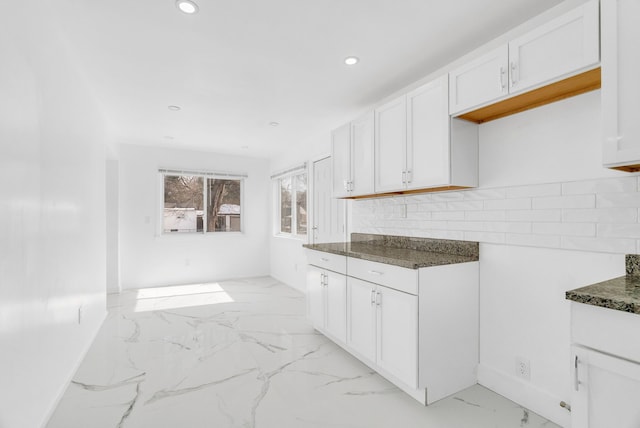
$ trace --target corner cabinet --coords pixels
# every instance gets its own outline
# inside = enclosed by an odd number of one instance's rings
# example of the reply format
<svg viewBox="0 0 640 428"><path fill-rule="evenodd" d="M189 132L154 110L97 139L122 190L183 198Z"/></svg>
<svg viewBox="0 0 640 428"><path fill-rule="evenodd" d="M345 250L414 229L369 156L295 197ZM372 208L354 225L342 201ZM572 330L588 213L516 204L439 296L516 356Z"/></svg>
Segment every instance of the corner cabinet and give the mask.
<svg viewBox="0 0 640 428"><path fill-rule="evenodd" d="M370 194L374 193L373 178L373 157L374 123L373 111L352 122L332 131L332 154L333 196L339 198L351 197Z"/></svg>
<svg viewBox="0 0 640 428"><path fill-rule="evenodd" d="M599 22L599 4L597 0L592 0L484 55L450 72L450 114L475 122L481 123L594 89L599 88L600 74L587 71L598 66L600 59ZM519 94L523 94L519 99L513 98L509 104L497 105L493 104ZM549 86L525 97L524 93L557 82L557 86ZM585 76L570 78L583 71ZM480 110L467 113L471 109Z"/></svg>
<svg viewBox="0 0 640 428"><path fill-rule="evenodd" d="M473 126L449 117L448 108L448 76L445 75L381 106L375 110L375 167L374 172L376 193L402 192L422 189L456 187L476 187L478 180L477 174L478 166L477 128Z"/></svg>
<svg viewBox="0 0 640 428"><path fill-rule="evenodd" d="M638 46L640 39L640 2L636 0L601 0L602 23L602 89L601 94L602 102L604 138L603 147L603 163L605 167L631 172L640 171L640 121L638 117L640 110L640 50Z"/></svg>
<svg viewBox="0 0 640 428"><path fill-rule="evenodd" d="M640 343L637 339L640 328L640 314L636 314L579 303L571 301L571 331L572 341L570 367L572 374L571 379L571 412L572 426L578 428L600 428L604 427L627 428L640 428L640 349Z"/></svg>
<svg viewBox="0 0 640 428"><path fill-rule="evenodd" d="M330 266L338 255L308 250L309 266L308 286L309 315L316 328L425 406L477 383L478 343L478 261L417 269L410 269L346 256L346 298L342 304L340 298L330 299L331 287L320 285L323 277L317 276L324 271L329 276L324 278L331 282ZM345 336L328 327L331 323L345 326ZM324 267L316 266L324 263Z"/></svg>

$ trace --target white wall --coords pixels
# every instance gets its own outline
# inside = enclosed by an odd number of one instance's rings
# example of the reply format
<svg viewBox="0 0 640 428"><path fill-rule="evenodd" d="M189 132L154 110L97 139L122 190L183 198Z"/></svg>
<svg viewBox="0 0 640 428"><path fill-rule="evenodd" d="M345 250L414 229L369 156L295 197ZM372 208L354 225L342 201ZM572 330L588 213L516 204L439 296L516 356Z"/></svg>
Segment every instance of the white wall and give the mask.
<svg viewBox="0 0 640 428"><path fill-rule="evenodd" d="M105 123L84 80L57 29L52 26L50 10L45 1L15 2L0 15L0 143L0 424L3 428L39 427L44 425L98 329L105 315ZM78 323L78 307L82 307L82 321Z"/></svg>
<svg viewBox="0 0 640 428"><path fill-rule="evenodd" d="M119 148L120 264L121 288L126 289L189 283L265 275L269 275L269 232L270 228L269 199L270 195L269 164L267 160L210 153L122 144ZM244 226L244 233L213 233L205 234L161 235L159 226L162 203L159 184L158 168L246 173L242 211Z"/></svg>

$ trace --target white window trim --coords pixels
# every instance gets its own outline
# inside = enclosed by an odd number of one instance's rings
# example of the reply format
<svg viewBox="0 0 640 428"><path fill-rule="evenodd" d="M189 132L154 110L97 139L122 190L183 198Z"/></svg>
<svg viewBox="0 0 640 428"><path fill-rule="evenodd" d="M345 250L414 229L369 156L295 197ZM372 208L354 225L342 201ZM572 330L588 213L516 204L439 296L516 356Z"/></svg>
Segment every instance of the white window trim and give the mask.
<svg viewBox="0 0 640 428"><path fill-rule="evenodd" d="M307 162L298 166L293 167L272 175L271 177L273 185L273 197L275 207L274 236L279 238L290 239L301 241L308 242L309 228L309 178ZM307 178L307 189L306 193L307 205L307 232L304 234L282 232L280 229L281 225L280 179L291 177L292 178L301 174L306 174ZM297 231L297 219L295 215L296 198L294 190L296 188L292 182L292 230Z"/></svg>
<svg viewBox="0 0 640 428"><path fill-rule="evenodd" d="M179 170L175 169L159 168L158 171L158 201L156 229L156 238L173 237L189 237L224 236L245 235L245 180L249 175L245 173L219 172L209 171ZM224 232L206 231L207 218L206 209L203 210L203 232L185 232L179 233L165 232L163 225L164 199L164 177L167 175L178 176L182 175L199 176L205 179L210 178L231 179L240 181L240 201L241 211L240 220L240 231L232 232ZM205 207L207 202L206 197L206 186L203 184L203 202Z"/></svg>

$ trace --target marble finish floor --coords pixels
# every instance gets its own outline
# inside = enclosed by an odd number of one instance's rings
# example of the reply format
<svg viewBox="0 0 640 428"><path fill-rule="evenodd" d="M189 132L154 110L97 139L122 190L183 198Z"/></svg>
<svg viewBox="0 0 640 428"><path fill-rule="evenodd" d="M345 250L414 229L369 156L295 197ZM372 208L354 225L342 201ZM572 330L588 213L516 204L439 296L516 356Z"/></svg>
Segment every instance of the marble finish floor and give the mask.
<svg viewBox="0 0 640 428"><path fill-rule="evenodd" d="M333 427L352 428L471 428L558 427L539 416L478 385L427 407L422 406L339 347L315 331L305 317L304 295L269 277L206 284L131 291L109 298L109 315L47 426L51 428L325 428Z"/></svg>

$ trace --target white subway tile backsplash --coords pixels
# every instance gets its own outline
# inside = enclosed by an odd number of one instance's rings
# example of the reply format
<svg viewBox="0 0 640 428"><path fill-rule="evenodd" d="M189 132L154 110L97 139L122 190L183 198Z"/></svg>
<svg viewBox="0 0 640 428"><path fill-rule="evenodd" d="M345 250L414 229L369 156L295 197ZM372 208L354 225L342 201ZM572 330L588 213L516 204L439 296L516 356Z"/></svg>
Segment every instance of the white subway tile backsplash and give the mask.
<svg viewBox="0 0 640 428"><path fill-rule="evenodd" d="M462 192L465 200L481 200L500 199L504 199L506 196L506 189L502 188L496 188L494 189L479 189L469 190Z"/></svg>
<svg viewBox="0 0 640 428"><path fill-rule="evenodd" d="M597 207L614 207L618 208L623 207L640 207L640 193L621 193L613 194L615 193L601 194L597 195L596 204L597 202Z"/></svg>
<svg viewBox="0 0 640 428"><path fill-rule="evenodd" d="M573 195L569 196L547 197L533 198L533 209L542 209L565 208L595 208L595 195Z"/></svg>
<svg viewBox="0 0 640 428"><path fill-rule="evenodd" d="M638 219L638 209L634 208L596 208L594 209L566 209L562 211L562 221L570 223L575 222L612 223L635 223Z"/></svg>
<svg viewBox="0 0 640 428"><path fill-rule="evenodd" d="M514 210L531 209L531 204L532 202L530 198L522 198L518 199L508 199L484 200L484 210Z"/></svg>
<svg viewBox="0 0 640 428"><path fill-rule="evenodd" d="M465 220L465 211L433 211L432 214L432 219L437 220Z"/></svg>
<svg viewBox="0 0 640 428"><path fill-rule="evenodd" d="M444 192L440 193L433 193L431 196L431 200L436 202L441 201L449 201L462 200L463 196L462 192Z"/></svg>
<svg viewBox="0 0 640 428"><path fill-rule="evenodd" d="M466 231L482 231L483 225L481 222L477 222L455 221L448 221L447 226L449 230Z"/></svg>
<svg viewBox="0 0 640 428"><path fill-rule="evenodd" d="M532 232L532 223L524 222L483 222L483 230L487 232L506 232L513 233L528 234Z"/></svg>
<svg viewBox="0 0 640 428"><path fill-rule="evenodd" d="M478 210L482 210L484 207L483 201L457 201L455 202L448 202L447 205L448 209L455 210L466 210L471 211Z"/></svg>
<svg viewBox="0 0 640 428"><path fill-rule="evenodd" d="M470 211L466 212L465 216L465 220L470 221L506 221L506 211L500 210L484 210L482 211Z"/></svg>
<svg viewBox="0 0 640 428"><path fill-rule="evenodd" d="M633 239L623 239L592 237L562 237L562 248L576 250L603 252L627 254L632 253L636 247L636 241Z"/></svg>
<svg viewBox="0 0 640 428"><path fill-rule="evenodd" d="M482 232L466 231L464 235L465 240L489 243L496 243L501 244L505 243L505 233L486 232Z"/></svg>
<svg viewBox="0 0 640 428"><path fill-rule="evenodd" d="M597 233L599 237L611 238L629 238L640 239L640 226L639 222L634 224L599 224L597 229Z"/></svg>
<svg viewBox="0 0 640 428"><path fill-rule="evenodd" d="M558 209L553 210L515 210L506 212L506 217L507 221L520 221L543 222L557 222L561 221L562 217L562 210Z"/></svg>
<svg viewBox="0 0 640 428"><path fill-rule="evenodd" d="M562 195L585 194L609 193L634 192L637 190L637 179L634 177L621 177L615 178L569 182L562 184Z"/></svg>
<svg viewBox="0 0 640 428"><path fill-rule="evenodd" d="M354 232L426 237L440 239L468 240L499 244L618 253L640 253L640 176L625 176L612 178L496 188L463 190L450 192L398 196L367 200L356 200L352 202L352 223Z"/></svg>
<svg viewBox="0 0 640 428"><path fill-rule="evenodd" d="M592 223L534 223L532 229L533 234L551 235L585 236L596 236L596 225Z"/></svg>
<svg viewBox="0 0 640 428"><path fill-rule="evenodd" d="M525 198L530 197L553 196L557 196L561 195L562 189L562 183L555 183L551 184L531 185L508 188L506 192L506 198Z"/></svg>
<svg viewBox="0 0 640 428"><path fill-rule="evenodd" d="M506 233L506 243L512 245L531 246L538 247L555 248L559 248L561 243L560 236L542 235L524 234Z"/></svg>

